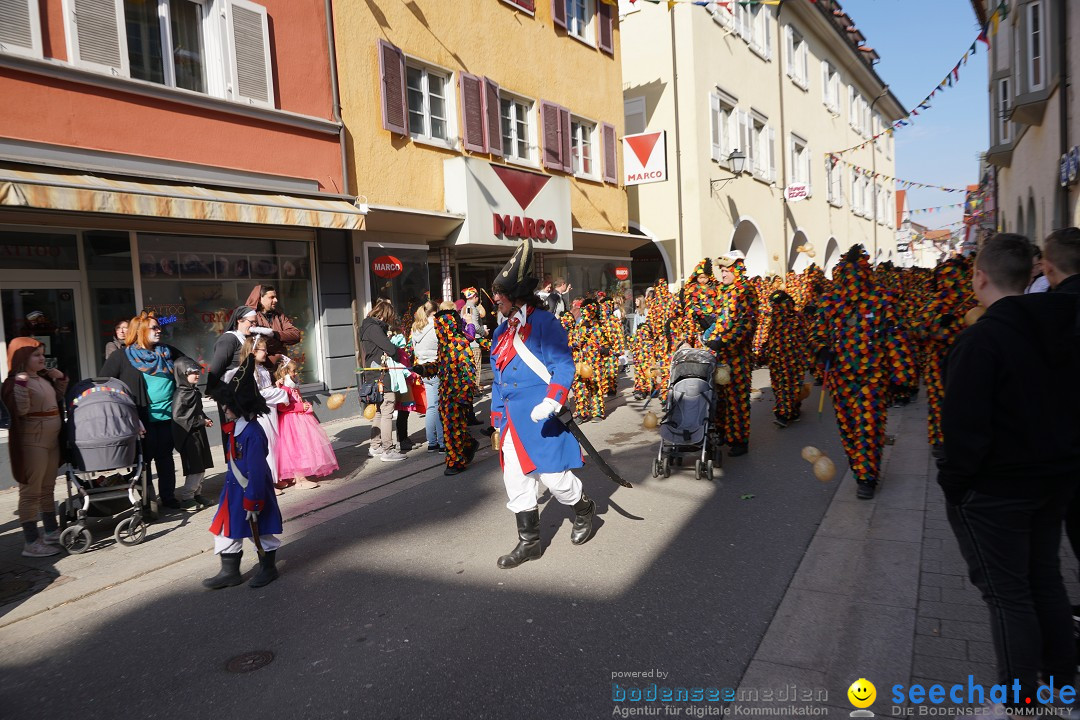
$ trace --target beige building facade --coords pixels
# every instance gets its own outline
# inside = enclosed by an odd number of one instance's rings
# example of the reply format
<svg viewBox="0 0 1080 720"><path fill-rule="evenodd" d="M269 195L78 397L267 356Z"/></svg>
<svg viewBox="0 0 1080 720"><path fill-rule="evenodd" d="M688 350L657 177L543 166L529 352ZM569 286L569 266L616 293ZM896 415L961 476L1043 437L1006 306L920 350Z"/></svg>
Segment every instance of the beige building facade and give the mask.
<svg viewBox="0 0 1080 720"><path fill-rule="evenodd" d="M1080 225L1080 210L1077 199L1077 170L1080 163L1080 124L1076 94L1062 91L1062 76L1073 77L1079 71L1077 53L1070 48L1080 34L1080 7L1061 0L1009 0L1005 17L997 22L997 33L992 32L989 63L990 143L985 160L995 167L997 223L1000 230L1021 233L1040 243L1055 228ZM980 22L985 25L999 2L972 1Z"/></svg>
<svg viewBox="0 0 1080 720"><path fill-rule="evenodd" d="M367 230L353 234L357 297L364 309L377 297L389 297L401 313L427 296L456 299L463 287L488 288L523 236L532 238L546 274L568 277L577 289L629 291L630 250L643 240L627 233L627 207L619 166L623 116L619 21L615 7L596 0L471 0L468 4L429 0L406 3L375 0L366 3L336 2L334 12L342 118L347 129L346 146L351 190L369 203Z"/></svg>
<svg viewBox="0 0 1080 720"><path fill-rule="evenodd" d="M872 68L876 57L838 4L829 0L816 3L787 3L782 6L751 5L673 6L622 3L622 27L625 121L627 134L666 131L668 166L667 180L626 187L631 227L662 247L668 280L683 279L701 257L714 257L734 248L745 253L750 274L764 275L802 269L812 262L829 269L852 243L861 243L879 260L896 259L895 146L891 134L830 162L828 155L866 142L903 115L903 109ZM746 171L735 178L735 156L746 156ZM814 255L796 249L810 245Z"/></svg>

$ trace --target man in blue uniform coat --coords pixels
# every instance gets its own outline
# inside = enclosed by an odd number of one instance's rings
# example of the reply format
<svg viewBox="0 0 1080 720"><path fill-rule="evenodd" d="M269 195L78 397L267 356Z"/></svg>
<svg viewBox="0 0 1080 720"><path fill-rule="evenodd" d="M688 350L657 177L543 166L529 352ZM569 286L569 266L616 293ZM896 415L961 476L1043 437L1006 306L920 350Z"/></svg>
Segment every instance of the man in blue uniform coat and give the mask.
<svg viewBox="0 0 1080 720"><path fill-rule="evenodd" d="M248 582L250 587L259 588L277 579L276 552L281 543L277 535L282 532L282 518L276 499L269 464L267 437L255 418L269 410L256 385L254 356L250 354L232 380L215 391L215 398L224 410L227 421L222 428L227 437L225 451L227 467L226 480L210 530L215 535L215 552L222 560L219 574L202 582L208 589L219 589L240 584L243 580L239 571L245 537L261 547L259 572ZM254 539L253 527L258 531L258 542Z"/></svg>
<svg viewBox="0 0 1080 720"><path fill-rule="evenodd" d="M565 329L534 292L539 280L531 275L533 256L531 241L525 239L493 284L493 297L501 313L507 318L493 334L491 357L493 373L491 422L499 434L504 483L509 499L507 506L516 516L519 541L514 550L498 559L498 567L508 569L541 557L537 483L543 483L560 503L574 507L575 516L570 542L580 545L590 539L595 505L583 492L581 482L571 471L584 465L581 447L564 425L554 417L567 401L575 370Z"/></svg>

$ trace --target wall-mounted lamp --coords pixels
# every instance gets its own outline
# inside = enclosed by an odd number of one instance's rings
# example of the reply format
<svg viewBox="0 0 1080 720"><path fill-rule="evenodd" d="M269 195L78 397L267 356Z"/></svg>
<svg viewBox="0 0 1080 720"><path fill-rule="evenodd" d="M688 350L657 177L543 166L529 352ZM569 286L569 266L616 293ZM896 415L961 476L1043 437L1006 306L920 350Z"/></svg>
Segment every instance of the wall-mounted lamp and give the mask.
<svg viewBox="0 0 1080 720"><path fill-rule="evenodd" d="M732 177L721 179L710 179L710 193L714 194L716 190L723 187L728 183L738 178L745 172L747 157L742 151L735 148L728 157L731 167Z"/></svg>

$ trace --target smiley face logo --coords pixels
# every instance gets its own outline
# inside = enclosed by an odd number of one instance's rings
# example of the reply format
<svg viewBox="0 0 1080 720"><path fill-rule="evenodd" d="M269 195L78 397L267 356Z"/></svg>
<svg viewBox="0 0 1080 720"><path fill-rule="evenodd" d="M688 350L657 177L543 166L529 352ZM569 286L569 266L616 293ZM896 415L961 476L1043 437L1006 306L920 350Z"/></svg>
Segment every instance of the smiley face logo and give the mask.
<svg viewBox="0 0 1080 720"><path fill-rule="evenodd" d="M848 690L848 698L852 705L857 708L867 708L876 700L876 688L872 683L864 678L860 678L851 685Z"/></svg>

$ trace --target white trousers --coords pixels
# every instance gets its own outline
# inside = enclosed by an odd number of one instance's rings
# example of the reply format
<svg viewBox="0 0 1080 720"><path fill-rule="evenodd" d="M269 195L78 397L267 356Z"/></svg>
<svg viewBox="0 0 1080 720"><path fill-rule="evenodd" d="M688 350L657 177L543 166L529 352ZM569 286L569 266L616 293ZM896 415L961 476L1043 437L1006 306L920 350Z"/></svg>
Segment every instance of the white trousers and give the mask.
<svg viewBox="0 0 1080 720"><path fill-rule="evenodd" d="M233 554L241 552L243 547L243 540L230 538L223 535L216 535L214 552L217 554L226 553ZM268 552L276 550L281 544L280 539L275 535L260 535L260 540L264 550ZM252 542L253 549L255 543L249 538L247 539Z"/></svg>
<svg viewBox="0 0 1080 720"><path fill-rule="evenodd" d="M503 438L502 452L503 456L503 480L509 500L506 507L514 513L531 510L537 507L537 498L538 482L546 486L557 500L564 505L573 505L580 500L582 493L582 482L570 471L546 473L535 472L528 474L523 473L513 443L510 433L506 433Z"/></svg>

